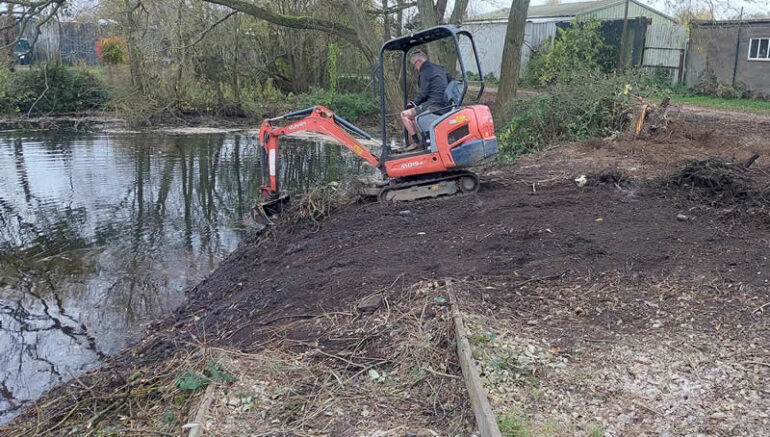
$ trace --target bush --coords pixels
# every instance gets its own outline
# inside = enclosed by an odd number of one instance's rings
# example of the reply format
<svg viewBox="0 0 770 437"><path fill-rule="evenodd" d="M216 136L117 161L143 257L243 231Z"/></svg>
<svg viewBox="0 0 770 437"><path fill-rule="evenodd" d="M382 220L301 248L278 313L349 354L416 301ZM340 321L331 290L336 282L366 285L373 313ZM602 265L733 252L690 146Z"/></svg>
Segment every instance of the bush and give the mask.
<svg viewBox="0 0 770 437"><path fill-rule="evenodd" d="M698 84L695 87L695 92L700 95L712 96L714 97L728 99L749 98L750 94L747 87L742 84L736 87L719 82L716 75L713 71L709 71L703 73Z"/></svg>
<svg viewBox="0 0 770 437"><path fill-rule="evenodd" d="M333 110L336 114L351 121L355 121L363 117L377 113L379 106L375 100L369 94L361 93L338 93L334 95L333 100L329 105L329 94L324 90L315 89L311 93L298 95L296 98L297 109L318 105L326 106Z"/></svg>
<svg viewBox="0 0 770 437"><path fill-rule="evenodd" d="M490 85L494 85L499 84L499 79L492 72L488 72L484 77L485 84ZM474 82L481 82L481 77L478 73L470 71L466 71L466 74L469 81ZM458 79L460 76L458 72Z"/></svg>
<svg viewBox="0 0 770 437"><path fill-rule="evenodd" d="M95 49L98 58L104 63L110 65L116 65L124 63L128 60L128 53L126 44L124 39L116 36L103 38L96 42Z"/></svg>
<svg viewBox="0 0 770 437"><path fill-rule="evenodd" d="M713 96L716 94L717 88L719 84L716 76L713 72L709 71L702 74L698 83L695 87L696 93L700 95L708 95Z"/></svg>
<svg viewBox="0 0 770 437"><path fill-rule="evenodd" d="M718 84L716 92L716 96L720 98L729 99L737 99L742 97L740 92L735 87L728 85L722 84Z"/></svg>
<svg viewBox="0 0 770 437"><path fill-rule="evenodd" d="M371 96L366 94L350 93L346 94L340 94L336 95L334 100L331 104L331 109L344 118L355 121L362 117L374 114L379 111L379 106Z"/></svg>
<svg viewBox="0 0 770 437"><path fill-rule="evenodd" d="M558 85L548 92L527 100L516 100L509 110L512 115L509 123L497 133L503 156L508 159L515 159L522 154L543 149L558 142L583 140L592 137L607 136L626 128L632 119L634 108L634 84L638 83L638 77L629 75L620 77L597 75L586 75L580 78L581 86Z"/></svg>
<svg viewBox="0 0 770 437"><path fill-rule="evenodd" d="M534 50L529 62L525 71L525 80L532 85L546 86L559 83L563 84L572 82L577 78L583 77L586 73L609 72L614 68L614 50L605 42L600 30L601 22L594 20L583 21L573 20L566 29L557 28L557 35L543 43L540 50Z"/></svg>
<svg viewBox="0 0 770 437"><path fill-rule="evenodd" d="M0 67L0 113L5 113L12 112L13 108L9 100L8 89L10 85L11 75L8 69Z"/></svg>
<svg viewBox="0 0 770 437"><path fill-rule="evenodd" d="M545 55L548 51L549 47L547 45L534 48L531 49L528 61L526 63L522 77L522 85L538 88L543 86L541 85L540 78L545 68L545 63L544 59Z"/></svg>
<svg viewBox="0 0 770 437"><path fill-rule="evenodd" d="M6 112L15 112L39 114L46 114L85 111L102 109L110 97L102 84L88 72L73 68L60 65L46 65L41 68L37 68L12 74L6 81L4 105L2 109Z"/></svg>

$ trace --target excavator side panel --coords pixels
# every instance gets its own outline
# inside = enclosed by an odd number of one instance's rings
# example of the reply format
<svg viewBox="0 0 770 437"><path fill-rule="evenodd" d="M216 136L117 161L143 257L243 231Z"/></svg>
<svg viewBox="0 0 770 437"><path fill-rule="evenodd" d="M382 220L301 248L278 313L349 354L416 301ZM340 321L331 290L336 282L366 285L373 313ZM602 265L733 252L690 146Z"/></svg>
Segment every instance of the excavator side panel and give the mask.
<svg viewBox="0 0 770 437"><path fill-rule="evenodd" d="M406 157L398 159L393 159L386 162L386 173L388 177L395 178L442 172L448 168L441 158L439 153L428 153L415 156Z"/></svg>
<svg viewBox="0 0 770 437"><path fill-rule="evenodd" d="M491 113L488 107L483 105L476 105L458 109L435 126L433 132L437 152L392 159L386 162L386 174L392 178L399 178L434 173L438 173L453 169L471 166L497 153L497 141L494 135L494 129Z"/></svg>

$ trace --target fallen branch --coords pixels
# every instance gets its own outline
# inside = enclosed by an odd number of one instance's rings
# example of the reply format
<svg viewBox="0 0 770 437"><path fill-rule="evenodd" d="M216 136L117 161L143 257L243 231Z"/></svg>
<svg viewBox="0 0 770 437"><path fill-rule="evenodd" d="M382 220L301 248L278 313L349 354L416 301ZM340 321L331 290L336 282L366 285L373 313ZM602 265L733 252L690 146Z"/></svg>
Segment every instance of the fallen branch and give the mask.
<svg viewBox="0 0 770 437"><path fill-rule="evenodd" d="M760 306L753 310L754 313L761 312L765 307L770 306L770 302L768 302Z"/></svg>
<svg viewBox="0 0 770 437"><path fill-rule="evenodd" d="M760 156L760 154L758 153L754 153L744 164L744 168L749 168Z"/></svg>

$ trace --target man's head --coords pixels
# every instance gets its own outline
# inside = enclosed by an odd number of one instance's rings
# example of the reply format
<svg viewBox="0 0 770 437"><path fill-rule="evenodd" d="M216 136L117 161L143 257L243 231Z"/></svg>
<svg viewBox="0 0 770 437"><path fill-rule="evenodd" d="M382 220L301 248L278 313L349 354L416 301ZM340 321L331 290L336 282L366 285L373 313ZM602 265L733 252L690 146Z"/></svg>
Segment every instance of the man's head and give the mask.
<svg viewBox="0 0 770 437"><path fill-rule="evenodd" d="M420 51L416 51L411 55L410 60L411 64L418 70L420 70L421 66L428 60L428 58L426 54Z"/></svg>

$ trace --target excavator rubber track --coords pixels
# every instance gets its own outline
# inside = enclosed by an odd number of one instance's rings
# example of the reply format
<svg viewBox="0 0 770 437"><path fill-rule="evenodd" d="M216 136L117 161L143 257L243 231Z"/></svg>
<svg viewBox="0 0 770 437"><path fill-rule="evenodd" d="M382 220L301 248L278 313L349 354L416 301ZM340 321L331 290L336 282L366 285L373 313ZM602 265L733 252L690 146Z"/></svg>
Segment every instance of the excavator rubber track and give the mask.
<svg viewBox="0 0 770 437"><path fill-rule="evenodd" d="M376 198L381 202L389 202L408 201L445 196L472 194L478 192L480 185L480 181L477 175L469 171L449 171L444 173L397 179L380 188Z"/></svg>

